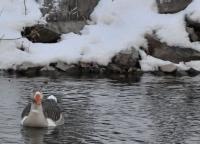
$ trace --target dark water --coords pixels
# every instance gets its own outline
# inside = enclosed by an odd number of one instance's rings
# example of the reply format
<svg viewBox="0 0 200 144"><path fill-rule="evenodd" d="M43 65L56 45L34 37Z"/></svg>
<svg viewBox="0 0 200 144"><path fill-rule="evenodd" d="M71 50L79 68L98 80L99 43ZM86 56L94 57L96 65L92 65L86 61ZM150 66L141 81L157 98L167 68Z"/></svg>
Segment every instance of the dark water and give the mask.
<svg viewBox="0 0 200 144"><path fill-rule="evenodd" d="M192 77L175 77L167 76L159 77L147 74L134 81L122 81L103 78L88 78L60 77L56 78L40 77L31 78L11 76L0 74L0 143L7 144L68 144L196 144L200 143L200 76ZM24 128L20 126L20 114L24 107L30 99L31 92L33 88L43 85L45 80L49 83L44 85L43 91L46 96L53 94L57 97L64 110L65 118L65 125L52 129L38 129Z"/></svg>

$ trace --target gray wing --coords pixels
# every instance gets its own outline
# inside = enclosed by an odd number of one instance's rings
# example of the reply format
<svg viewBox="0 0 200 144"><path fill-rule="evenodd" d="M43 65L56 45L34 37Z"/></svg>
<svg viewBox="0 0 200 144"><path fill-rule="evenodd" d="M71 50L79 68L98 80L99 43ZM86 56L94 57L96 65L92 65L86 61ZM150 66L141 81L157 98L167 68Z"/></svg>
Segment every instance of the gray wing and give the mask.
<svg viewBox="0 0 200 144"><path fill-rule="evenodd" d="M24 109L21 115L21 119L22 118L26 116L28 116L29 113L31 108L31 103L29 103Z"/></svg>
<svg viewBox="0 0 200 144"><path fill-rule="evenodd" d="M48 99L46 100L42 103L43 109L44 114L46 118L49 118L53 120L53 121L57 121L59 120L62 113L62 110L61 109L55 101L51 99Z"/></svg>

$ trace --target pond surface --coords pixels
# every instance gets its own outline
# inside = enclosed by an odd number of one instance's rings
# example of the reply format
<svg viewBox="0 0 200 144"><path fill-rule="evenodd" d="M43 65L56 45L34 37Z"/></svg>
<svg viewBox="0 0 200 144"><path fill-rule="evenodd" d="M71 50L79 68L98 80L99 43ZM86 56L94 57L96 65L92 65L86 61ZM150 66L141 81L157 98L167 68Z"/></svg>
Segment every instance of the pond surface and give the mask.
<svg viewBox="0 0 200 144"><path fill-rule="evenodd" d="M146 74L137 79L137 81L123 81L104 78L56 77L36 77L32 78L22 77L18 77L11 75L0 74L0 143L5 144L64 144L68 143L73 144L196 144L200 143L200 76L192 77L180 77L164 76L160 77ZM20 116L22 111L26 104L30 101L32 88L44 85L43 90L44 95L48 96L52 94L56 96L64 111L65 119L65 125L57 127L53 129L41 129L23 128L20 124Z"/></svg>

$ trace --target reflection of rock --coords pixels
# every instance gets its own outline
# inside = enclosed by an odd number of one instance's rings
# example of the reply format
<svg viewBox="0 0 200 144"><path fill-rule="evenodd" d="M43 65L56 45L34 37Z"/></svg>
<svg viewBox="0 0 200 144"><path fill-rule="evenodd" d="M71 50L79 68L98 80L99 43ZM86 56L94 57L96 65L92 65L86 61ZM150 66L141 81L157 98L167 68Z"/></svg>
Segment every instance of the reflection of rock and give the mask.
<svg viewBox="0 0 200 144"><path fill-rule="evenodd" d="M190 40L193 42L198 41L200 41L200 23L197 22L192 20L188 17L185 18L186 24L186 31L188 32Z"/></svg>
<svg viewBox="0 0 200 144"><path fill-rule="evenodd" d="M170 61L176 63L183 62L181 61L186 62L193 60L200 60L200 52L197 51L193 49L189 48L183 48L175 46L169 46L165 43L161 42L155 37L148 35L146 35L146 38L148 42L148 54L152 56L166 61Z"/></svg>
<svg viewBox="0 0 200 144"><path fill-rule="evenodd" d="M26 26L22 32L21 31L22 36L27 38L29 40L33 42L48 43L54 43L59 41L61 37L60 38L60 34L57 33L52 31L53 30L50 30L41 25L34 25L36 26L27 27Z"/></svg>
<svg viewBox="0 0 200 144"><path fill-rule="evenodd" d="M181 11L185 9L192 1L193 0L156 0L159 12L159 13L163 14L172 13L176 13Z"/></svg>

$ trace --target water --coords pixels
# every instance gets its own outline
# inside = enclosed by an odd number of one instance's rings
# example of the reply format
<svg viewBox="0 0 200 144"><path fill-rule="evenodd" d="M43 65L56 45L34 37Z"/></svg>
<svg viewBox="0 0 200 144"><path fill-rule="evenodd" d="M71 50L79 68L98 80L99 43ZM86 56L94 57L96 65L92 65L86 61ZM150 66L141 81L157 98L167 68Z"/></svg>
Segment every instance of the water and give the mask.
<svg viewBox="0 0 200 144"><path fill-rule="evenodd" d="M179 77L165 76L159 77L146 74L132 81L107 79L108 78L93 78L61 77L57 78L43 77L36 77L32 78L11 76L0 74L0 144L64 144L68 143L73 144L196 144L200 143L200 76L192 77ZM32 88L44 85L43 91L45 96L53 94L57 97L59 102L64 110L65 120L65 125L57 127L53 129L43 129L23 128L20 124L20 116L23 109L30 100ZM49 83L43 83L47 81Z"/></svg>

